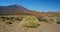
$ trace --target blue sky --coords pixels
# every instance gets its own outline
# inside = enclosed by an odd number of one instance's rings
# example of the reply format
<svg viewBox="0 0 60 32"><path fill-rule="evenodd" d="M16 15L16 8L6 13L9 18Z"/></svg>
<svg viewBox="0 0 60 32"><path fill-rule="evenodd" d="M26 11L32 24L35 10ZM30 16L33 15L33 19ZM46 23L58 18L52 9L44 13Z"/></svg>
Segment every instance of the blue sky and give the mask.
<svg viewBox="0 0 60 32"><path fill-rule="evenodd" d="M11 5L18 4L27 8L27 9L39 11L37 12L49 12L47 11L54 12L60 12L60 0L0 0L0 6L4 6Z"/></svg>

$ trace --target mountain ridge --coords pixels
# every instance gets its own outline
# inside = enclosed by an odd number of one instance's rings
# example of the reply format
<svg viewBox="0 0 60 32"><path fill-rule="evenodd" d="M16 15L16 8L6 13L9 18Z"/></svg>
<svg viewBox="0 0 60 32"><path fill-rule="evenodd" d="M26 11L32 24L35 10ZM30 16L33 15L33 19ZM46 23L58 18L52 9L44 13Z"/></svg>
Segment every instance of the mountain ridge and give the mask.
<svg viewBox="0 0 60 32"><path fill-rule="evenodd" d="M26 13L30 12L30 10L22 6L18 5L10 5L8 6L0 6L0 14L15 14Z"/></svg>

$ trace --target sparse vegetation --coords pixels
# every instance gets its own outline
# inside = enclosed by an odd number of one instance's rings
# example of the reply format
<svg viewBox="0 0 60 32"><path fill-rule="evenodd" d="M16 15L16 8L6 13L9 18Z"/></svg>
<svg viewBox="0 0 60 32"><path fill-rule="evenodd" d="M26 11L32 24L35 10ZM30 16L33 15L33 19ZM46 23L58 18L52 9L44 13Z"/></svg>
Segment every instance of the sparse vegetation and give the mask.
<svg viewBox="0 0 60 32"><path fill-rule="evenodd" d="M51 22L54 23L56 19L58 21L57 24L60 24L60 18L57 16L59 18L55 19L56 17L53 16L53 17L52 16L40 17L37 18L38 17L30 16L28 15L28 16L16 16L16 17L15 16L12 17L12 16L6 16L6 17L5 16L0 16L0 24L1 26L0 27L2 27L3 28L4 27L5 30L7 28L7 30L9 30L9 28L11 28L11 32L13 30L15 31L14 29L16 28L16 29L22 29L18 31L24 30L24 32L28 30L30 31L29 29L33 30L33 29L36 29L39 28L37 31L40 29L40 27L43 27L44 26L45 27L45 26L48 26L48 23L51 24ZM11 28L11 27L15 27L15 28ZM44 22L44 21L47 21L47 22ZM45 23L46 25L44 25L44 23ZM41 24L43 25L41 26ZM25 27L27 28L25 29ZM1 29L3 31L3 29ZM43 24L42 21L43 21ZM20 26L20 25L22 25ZM47 23L47 24L46 24ZM2 25L1 25L2 24ZM3 26L3 27L2 27ZM39 26L39 27L38 26ZM47 28L47 27L46 28Z"/></svg>
<svg viewBox="0 0 60 32"><path fill-rule="evenodd" d="M16 17L12 17L10 16L11 17L5 16L0 16L0 24L2 22L6 24L13 24L11 23L15 22L15 20L19 21L23 21L21 20L25 17L18 16Z"/></svg>

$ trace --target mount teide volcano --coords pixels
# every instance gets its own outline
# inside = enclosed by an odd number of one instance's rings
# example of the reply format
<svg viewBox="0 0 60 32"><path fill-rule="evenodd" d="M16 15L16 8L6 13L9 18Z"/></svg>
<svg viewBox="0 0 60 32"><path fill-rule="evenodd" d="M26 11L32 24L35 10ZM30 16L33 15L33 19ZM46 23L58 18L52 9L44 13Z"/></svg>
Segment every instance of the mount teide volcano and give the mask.
<svg viewBox="0 0 60 32"><path fill-rule="evenodd" d="M10 5L8 6L0 6L0 15L17 15L24 14L28 14L29 12L33 12L24 7L19 5Z"/></svg>
<svg viewBox="0 0 60 32"><path fill-rule="evenodd" d="M60 16L60 12L38 12L30 10L20 5L11 5L7 6L0 6L0 15L33 15L38 17L42 16L40 17L45 17L47 15L54 15L59 14Z"/></svg>

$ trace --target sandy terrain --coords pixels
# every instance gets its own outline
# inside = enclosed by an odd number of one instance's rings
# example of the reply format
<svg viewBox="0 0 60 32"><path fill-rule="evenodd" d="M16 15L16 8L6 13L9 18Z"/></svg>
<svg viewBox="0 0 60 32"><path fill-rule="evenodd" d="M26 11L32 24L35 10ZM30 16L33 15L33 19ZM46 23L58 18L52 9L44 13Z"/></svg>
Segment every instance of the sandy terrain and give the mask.
<svg viewBox="0 0 60 32"><path fill-rule="evenodd" d="M35 28L26 28L20 27L19 22L16 22L11 25L3 25L5 24L0 25L0 32L60 32L59 26L60 27L59 25L58 25L45 22L41 22L39 27Z"/></svg>

